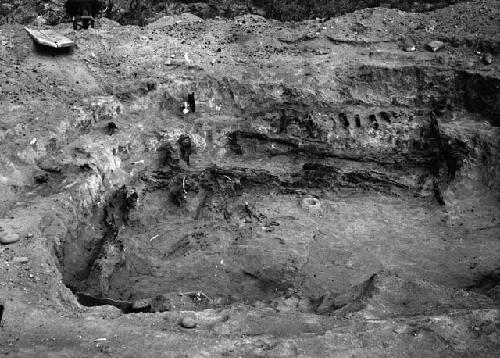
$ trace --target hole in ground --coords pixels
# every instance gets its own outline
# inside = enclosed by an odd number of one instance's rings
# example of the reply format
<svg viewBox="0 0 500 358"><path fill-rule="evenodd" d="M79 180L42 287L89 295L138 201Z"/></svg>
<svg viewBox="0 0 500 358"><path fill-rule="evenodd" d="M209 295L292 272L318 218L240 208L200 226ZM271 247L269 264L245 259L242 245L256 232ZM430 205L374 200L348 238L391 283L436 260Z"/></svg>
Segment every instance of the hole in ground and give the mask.
<svg viewBox="0 0 500 358"><path fill-rule="evenodd" d="M384 268L393 268L410 277L419 277L451 287L467 287L478 277L466 263L480 254L477 247L452 246L443 251L443 238L456 237L457 229L447 224L448 217L436 199L446 204L447 197L442 195L462 169L462 160L471 156L470 143L448 139L447 134L430 130L428 111L416 110L417 116L401 108L360 108L325 109L317 115L298 105L293 111L256 114L263 128L235 125L238 130L212 131L202 140L222 146L193 152L194 162L180 161L179 138L174 138L163 146L159 170L144 173L140 180L118 190L65 240L59 258L64 280L84 305L114 304L125 312L156 312L179 309L200 309L240 302L271 301L287 295L297 295L309 301L313 310L321 297L338 294L364 282ZM221 147L227 155L212 166L196 165L209 157L216 157ZM340 113L340 119L355 118L356 126L334 124ZM382 113L380 125L374 113ZM309 209L321 206L321 211ZM485 145L477 142L476 149ZM399 115L388 118L391 112Z"/></svg>
<svg viewBox="0 0 500 358"><path fill-rule="evenodd" d="M252 304L258 301L268 302L292 295L307 301L311 311L327 313L333 308L321 306L322 297L332 297L368 280L374 273L389 267L396 267L402 275L415 276L452 287L465 287L464 280L472 281L475 276L464 263L478 255L477 248L472 247L465 254L460 247L442 251L443 237L451 237L457 229L446 225L446 215L432 196L414 197L423 187L414 188L402 185L395 177L378 171L356 170L314 162L296 166L301 153L294 153L289 161L282 158L271 159L281 171L272 174L257 167L258 161L247 160L247 167L195 169L184 171L177 166L174 171L168 165L161 170L146 173L135 185L121 188L112 195L104 207L95 209L94 216L81 223L74 238L67 240L60 261L64 279L84 306L112 304L125 312L160 312L168 310L198 310L241 302ZM423 178L431 178L428 168L424 168ZM321 215L308 208L321 206ZM442 271L443 264L450 268Z"/></svg>

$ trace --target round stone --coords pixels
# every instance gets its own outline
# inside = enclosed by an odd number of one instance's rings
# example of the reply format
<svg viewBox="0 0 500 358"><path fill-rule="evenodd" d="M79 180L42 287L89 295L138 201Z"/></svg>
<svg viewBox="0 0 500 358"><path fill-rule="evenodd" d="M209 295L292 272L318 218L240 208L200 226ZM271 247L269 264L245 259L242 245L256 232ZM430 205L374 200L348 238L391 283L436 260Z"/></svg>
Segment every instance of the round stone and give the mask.
<svg viewBox="0 0 500 358"><path fill-rule="evenodd" d="M183 317L180 322L180 325L184 328L191 329L196 327L197 323L195 319L191 317Z"/></svg>
<svg viewBox="0 0 500 358"><path fill-rule="evenodd" d="M5 245L11 244L16 242L19 241L20 237L18 234L9 232L8 231L6 232L0 232L0 243L4 244Z"/></svg>
<svg viewBox="0 0 500 358"><path fill-rule="evenodd" d="M436 52L440 50L445 47L445 43L441 41L439 41L435 40L437 41L432 41L427 44L427 46L432 52Z"/></svg>

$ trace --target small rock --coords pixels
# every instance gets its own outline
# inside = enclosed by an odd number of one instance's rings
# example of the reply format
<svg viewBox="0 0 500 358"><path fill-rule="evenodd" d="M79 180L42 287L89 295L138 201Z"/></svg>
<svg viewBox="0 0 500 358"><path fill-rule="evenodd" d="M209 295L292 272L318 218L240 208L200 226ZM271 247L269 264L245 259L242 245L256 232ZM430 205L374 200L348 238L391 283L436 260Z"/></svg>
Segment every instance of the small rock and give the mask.
<svg viewBox="0 0 500 358"><path fill-rule="evenodd" d="M16 242L19 241L20 237L18 234L12 233L7 231L5 232L0 232L0 243L4 244L5 245L11 244Z"/></svg>
<svg viewBox="0 0 500 358"><path fill-rule="evenodd" d="M416 50L416 46L414 45L410 45L405 47L404 46L403 51L408 52L415 52Z"/></svg>
<svg viewBox="0 0 500 358"><path fill-rule="evenodd" d="M137 300L133 302L131 307L132 311L137 312L148 312L151 310L151 306L152 300L149 298L145 299Z"/></svg>
<svg viewBox="0 0 500 358"><path fill-rule="evenodd" d="M427 46L432 52L436 52L440 50L445 47L445 43L441 41L439 41L435 40L437 41L432 41L427 44Z"/></svg>
<svg viewBox="0 0 500 358"><path fill-rule="evenodd" d="M180 325L184 328L191 329L196 327L197 323L194 318L190 317L183 317L180 322Z"/></svg>

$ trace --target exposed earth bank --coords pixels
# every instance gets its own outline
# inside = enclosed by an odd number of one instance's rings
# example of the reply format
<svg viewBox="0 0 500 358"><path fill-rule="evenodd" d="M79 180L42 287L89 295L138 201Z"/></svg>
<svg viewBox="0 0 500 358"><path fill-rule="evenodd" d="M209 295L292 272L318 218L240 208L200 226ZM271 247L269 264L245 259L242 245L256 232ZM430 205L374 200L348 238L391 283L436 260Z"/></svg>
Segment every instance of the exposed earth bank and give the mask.
<svg viewBox="0 0 500 358"><path fill-rule="evenodd" d="M101 18L96 29L76 33L63 23L55 28L77 43L72 51L55 52L35 46L21 25L10 24L0 27L0 151L0 278L0 347L7 356L228 357L367 357L390 356L441 357L495 357L500 353L499 286L500 103L499 38L500 2L480 0L422 14L381 8L369 9L325 21L281 22L254 15L206 21L192 14L163 17L140 29ZM191 92L196 98L196 111L182 110ZM437 52L430 50L429 41L440 41Z"/></svg>
<svg viewBox="0 0 500 358"><path fill-rule="evenodd" d="M138 24L141 18L141 23L151 23L166 15L178 15L188 12L205 19L218 17L229 18L246 14L254 14L283 21L293 21L319 18L326 19L366 8L382 7L398 9L413 12L426 12L441 8L464 0L385 0L319 0L313 1L301 0L274 1L270 0L182 0L178 1L146 0L100 0L103 7L104 16L124 24ZM0 24L12 22L27 24L36 20L39 15L40 20L49 25L54 25L64 22L69 22L70 18L66 15L65 6L66 0L0 0Z"/></svg>

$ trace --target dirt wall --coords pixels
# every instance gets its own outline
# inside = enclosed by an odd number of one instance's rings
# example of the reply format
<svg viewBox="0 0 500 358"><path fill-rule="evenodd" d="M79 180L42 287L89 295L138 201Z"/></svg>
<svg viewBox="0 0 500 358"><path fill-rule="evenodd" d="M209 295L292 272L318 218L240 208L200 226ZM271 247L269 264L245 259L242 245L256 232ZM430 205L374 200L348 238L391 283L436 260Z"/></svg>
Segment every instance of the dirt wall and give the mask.
<svg viewBox="0 0 500 358"><path fill-rule="evenodd" d="M380 6L414 12L429 11L460 2L460 0L433 0L421 1L399 0L319 0L315 1L305 0L290 0L286 1L266 0L238 0L234 1L220 0L204 0L195 1L191 0L175 1L143 0L139 6L143 9L138 11L137 6L131 5L132 0L114 0L107 2L107 10L104 15L122 23L137 24L140 15L153 20L164 15L169 15L189 12L204 18L212 18L217 16L228 17L237 16L248 13L252 13L284 21L297 21L314 18L328 18L355 11L360 9ZM36 1L22 0L1 0L0 5L0 24L12 22L25 24L35 22L38 16L42 16L42 21L50 26L67 20L64 9L65 0L40 0Z"/></svg>

